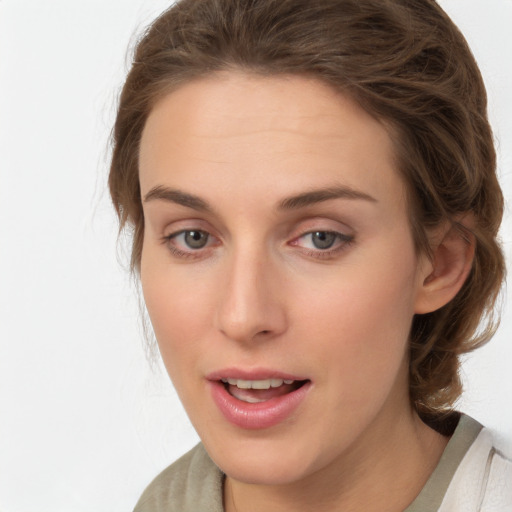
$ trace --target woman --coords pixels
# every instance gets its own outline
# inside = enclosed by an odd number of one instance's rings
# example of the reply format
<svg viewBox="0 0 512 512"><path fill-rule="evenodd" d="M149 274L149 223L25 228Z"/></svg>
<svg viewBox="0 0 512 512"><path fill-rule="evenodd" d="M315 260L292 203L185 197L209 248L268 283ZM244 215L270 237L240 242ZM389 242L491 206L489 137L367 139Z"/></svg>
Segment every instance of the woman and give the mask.
<svg viewBox="0 0 512 512"><path fill-rule="evenodd" d="M506 510L511 504L512 463L494 448L488 432L476 422L451 410L462 389L458 375L459 356L484 343L493 333L492 311L505 271L496 237L504 205L495 172L495 157L481 76L463 37L442 10L432 0L251 0L182 0L156 20L139 43L122 95L115 127L110 191L122 225L133 226L132 267L140 276L144 296L164 363L202 443L157 477L138 502L137 511L363 510L367 511ZM477 331L482 316L489 322Z"/></svg>

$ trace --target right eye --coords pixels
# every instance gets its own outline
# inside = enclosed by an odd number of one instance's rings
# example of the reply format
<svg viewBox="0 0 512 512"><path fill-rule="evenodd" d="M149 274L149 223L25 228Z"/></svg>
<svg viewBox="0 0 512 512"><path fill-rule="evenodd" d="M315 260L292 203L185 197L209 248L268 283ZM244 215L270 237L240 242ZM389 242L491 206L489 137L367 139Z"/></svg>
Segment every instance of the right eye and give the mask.
<svg viewBox="0 0 512 512"><path fill-rule="evenodd" d="M165 241L172 254L179 257L192 257L201 252L201 250L216 244L216 239L209 233L203 230L193 229L179 231L166 236Z"/></svg>
<svg viewBox="0 0 512 512"><path fill-rule="evenodd" d="M189 231L184 231L174 236L173 239L178 240L191 249L200 249L204 248L207 244L209 239L209 235L207 232L198 230L191 230Z"/></svg>

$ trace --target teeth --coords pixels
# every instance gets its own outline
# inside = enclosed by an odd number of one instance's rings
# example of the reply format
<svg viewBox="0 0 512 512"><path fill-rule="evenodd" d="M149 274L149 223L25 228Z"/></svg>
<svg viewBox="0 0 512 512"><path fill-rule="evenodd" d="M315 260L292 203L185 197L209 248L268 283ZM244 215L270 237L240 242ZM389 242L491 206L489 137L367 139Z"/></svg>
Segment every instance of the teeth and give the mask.
<svg viewBox="0 0 512 512"><path fill-rule="evenodd" d="M270 387L275 388L279 387L284 384L291 384L295 381L291 380L276 379L254 380L230 379L223 378L222 382L235 386L241 389L269 389Z"/></svg>
<svg viewBox="0 0 512 512"><path fill-rule="evenodd" d="M264 399L260 399L252 397L244 397L242 398L238 398L241 400L248 403L260 403L265 401Z"/></svg>

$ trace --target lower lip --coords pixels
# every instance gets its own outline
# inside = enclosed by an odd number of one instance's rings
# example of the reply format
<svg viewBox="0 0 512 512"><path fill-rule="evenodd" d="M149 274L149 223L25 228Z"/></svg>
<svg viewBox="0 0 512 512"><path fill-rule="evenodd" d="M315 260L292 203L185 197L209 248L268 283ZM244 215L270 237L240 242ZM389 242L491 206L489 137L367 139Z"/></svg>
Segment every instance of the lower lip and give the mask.
<svg viewBox="0 0 512 512"><path fill-rule="evenodd" d="M296 390L279 397L273 398L267 401L256 403L249 403L239 400L231 395L226 389L223 383L216 381L210 381L210 384L213 400L224 416L229 422L241 428L254 430L269 428L279 424L288 418L302 402L305 398L311 386L310 380Z"/></svg>

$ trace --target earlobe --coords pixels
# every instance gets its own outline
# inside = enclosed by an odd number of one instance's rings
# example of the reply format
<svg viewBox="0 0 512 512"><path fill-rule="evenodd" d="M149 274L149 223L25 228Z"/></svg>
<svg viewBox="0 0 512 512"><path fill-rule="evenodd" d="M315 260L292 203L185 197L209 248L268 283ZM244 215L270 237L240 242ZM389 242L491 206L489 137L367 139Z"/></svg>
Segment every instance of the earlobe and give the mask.
<svg viewBox="0 0 512 512"><path fill-rule="evenodd" d="M415 314L421 314L430 313L442 307L452 300L462 287L472 267L475 249L475 237L466 226L467 222L467 216L464 223L460 222L451 223L438 229L432 238L432 258L429 265L425 266L426 271L422 274L415 305Z"/></svg>

